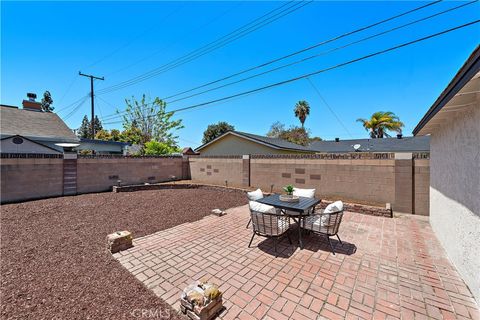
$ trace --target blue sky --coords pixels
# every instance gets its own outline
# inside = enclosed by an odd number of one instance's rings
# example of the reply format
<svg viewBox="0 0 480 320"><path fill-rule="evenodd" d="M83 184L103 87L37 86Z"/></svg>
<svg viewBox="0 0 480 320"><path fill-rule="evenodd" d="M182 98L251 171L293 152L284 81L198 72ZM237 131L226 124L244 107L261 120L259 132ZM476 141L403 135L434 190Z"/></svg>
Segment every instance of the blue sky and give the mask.
<svg viewBox="0 0 480 320"><path fill-rule="evenodd" d="M47 89L52 93L55 108L71 128L78 128L84 115L90 115L90 100L86 102L73 113L70 104L89 93L89 79L77 75L79 71L105 77L105 81L95 81L97 91L154 69L222 36L280 6L284 2L199 2L1 2L1 104L20 105L27 92L35 92L40 96ZM307 79L209 106L178 113L176 117L182 118L186 127L179 132L181 146L196 146L201 142L202 134L208 124L223 121L233 124L237 130L265 135L273 121L281 121L288 126L300 124L293 114L293 107L298 100L307 100L311 106L311 114L305 124L314 135L327 139L365 138L369 135L356 120L379 110L394 111L405 124L404 134L408 135L480 41L480 24L460 30L376 57L311 77L322 96L347 128L348 133L320 98ZM336 2L316 1L248 35L204 56L141 83L98 96L96 103L97 114L108 123L108 116L125 107L124 99L133 96L165 97L273 59L427 3L410 1L400 2ZM168 109L180 108L245 91L324 68L480 18L480 7L478 3L292 67L186 100L168 105ZM463 3L446 1L350 37L342 39L280 63L275 66L327 50ZM122 128L120 123L110 123L106 128Z"/></svg>

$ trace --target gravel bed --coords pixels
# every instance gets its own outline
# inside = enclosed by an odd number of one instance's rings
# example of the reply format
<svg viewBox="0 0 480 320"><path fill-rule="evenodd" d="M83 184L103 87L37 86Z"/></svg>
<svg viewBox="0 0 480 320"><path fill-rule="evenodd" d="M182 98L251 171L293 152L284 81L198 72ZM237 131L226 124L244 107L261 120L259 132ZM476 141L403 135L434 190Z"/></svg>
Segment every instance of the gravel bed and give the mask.
<svg viewBox="0 0 480 320"><path fill-rule="evenodd" d="M183 223L195 221L207 215L215 208L225 209L245 204L246 198L243 192L221 188L201 187L197 189L171 189L125 193L104 193L55 198L1 206L1 319L123 319L140 318L141 310L147 310L149 316L170 313L170 319L184 319L138 281L106 252L106 235L119 230L130 230L136 238Z"/></svg>

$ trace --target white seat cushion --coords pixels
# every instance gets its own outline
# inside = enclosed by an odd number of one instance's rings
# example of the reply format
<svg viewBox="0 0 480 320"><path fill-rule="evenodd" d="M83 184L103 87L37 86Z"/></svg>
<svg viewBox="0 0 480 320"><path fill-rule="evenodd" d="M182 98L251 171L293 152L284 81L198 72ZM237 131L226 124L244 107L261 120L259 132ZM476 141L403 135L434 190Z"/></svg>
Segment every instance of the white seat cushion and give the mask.
<svg viewBox="0 0 480 320"><path fill-rule="evenodd" d="M325 209L323 213L332 213L336 212L344 210L343 209L343 202L341 201L337 201L328 205Z"/></svg>
<svg viewBox="0 0 480 320"><path fill-rule="evenodd" d="M251 211L253 211L261 213L270 213L275 214L276 212L276 211L275 207L257 202L258 201L249 201L249 206Z"/></svg>
<svg viewBox="0 0 480 320"><path fill-rule="evenodd" d="M316 189L308 189L294 188L293 195L298 196L310 198L314 198Z"/></svg>
<svg viewBox="0 0 480 320"><path fill-rule="evenodd" d="M255 201L263 198L264 196L262 191L260 190L262 189L258 189L256 190L251 192L247 192L247 196L250 201Z"/></svg>

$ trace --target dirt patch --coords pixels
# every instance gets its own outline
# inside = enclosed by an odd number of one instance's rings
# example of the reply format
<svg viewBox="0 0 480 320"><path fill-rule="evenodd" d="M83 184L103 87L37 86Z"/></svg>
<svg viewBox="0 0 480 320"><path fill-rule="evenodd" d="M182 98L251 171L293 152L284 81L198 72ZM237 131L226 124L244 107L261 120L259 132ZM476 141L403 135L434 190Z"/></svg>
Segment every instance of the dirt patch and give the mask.
<svg viewBox="0 0 480 320"><path fill-rule="evenodd" d="M216 188L202 187L197 189L171 189L122 193L103 193L48 199L1 206L1 318L36 319L42 318L55 319L112 319L133 318L143 310L154 313L166 312L172 315L171 319L182 318L165 303L146 288L106 252L106 235L119 230L130 230L136 238L183 223L195 221L207 215L215 208L225 209L245 204L247 200L241 191Z"/></svg>

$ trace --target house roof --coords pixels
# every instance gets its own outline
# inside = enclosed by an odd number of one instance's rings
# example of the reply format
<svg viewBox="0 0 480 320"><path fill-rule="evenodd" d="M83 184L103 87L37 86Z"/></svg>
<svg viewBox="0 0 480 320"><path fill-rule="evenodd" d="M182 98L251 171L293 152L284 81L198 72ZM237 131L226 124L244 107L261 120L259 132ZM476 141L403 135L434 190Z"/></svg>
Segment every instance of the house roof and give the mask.
<svg viewBox="0 0 480 320"><path fill-rule="evenodd" d="M402 137L401 139L395 138L371 139L358 139L334 141L315 141L308 147L313 151L324 153L342 153L355 152L354 145L360 145L357 152L428 152L430 149L430 136L420 136L418 137Z"/></svg>
<svg viewBox="0 0 480 320"><path fill-rule="evenodd" d="M321 153L342 153L355 152L354 145L359 144L358 152L428 152L430 149L430 137L428 136L394 138L374 139L359 139L332 141L316 141L305 147L284 140L279 138L273 138L237 131L230 131L205 144L197 148L196 151L199 151L208 145L222 138L228 134L232 134L277 149L299 151Z"/></svg>
<svg viewBox="0 0 480 320"><path fill-rule="evenodd" d="M209 145L221 139L227 135L234 135L252 141L268 146L275 149L297 151L312 152L312 150L306 147L293 143L287 141L279 138L274 138L252 134L238 131L229 131L211 141L196 148L195 151L199 151Z"/></svg>
<svg viewBox="0 0 480 320"><path fill-rule="evenodd" d="M0 105L0 130L2 138L17 135L33 140L56 142L78 142L79 140L71 130L66 125L57 114L48 112L43 112L19 109L18 108L4 105Z"/></svg>
<svg viewBox="0 0 480 320"><path fill-rule="evenodd" d="M102 145L100 144L107 145L115 145L124 146L131 145L130 143L124 142L115 141L105 140L94 139L80 138L80 142L82 143L97 144Z"/></svg>
<svg viewBox="0 0 480 320"><path fill-rule="evenodd" d="M431 133L431 129L445 120L448 120L452 116L451 112L457 112L466 107L470 106L474 103L476 92L480 86L480 44L472 53L447 86L426 113L414 129L413 132L414 135ZM459 96L461 90L468 86L471 87L461 96ZM436 124L431 120L435 117L436 119ZM452 104L448 103L455 99L456 101ZM450 111L450 115L446 113ZM427 126L431 128L426 128Z"/></svg>

